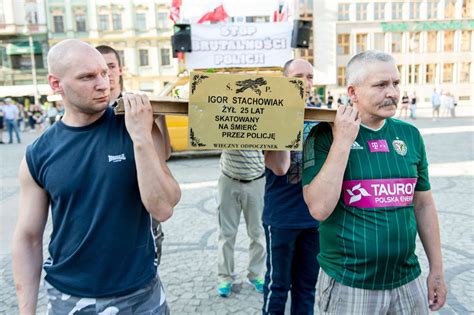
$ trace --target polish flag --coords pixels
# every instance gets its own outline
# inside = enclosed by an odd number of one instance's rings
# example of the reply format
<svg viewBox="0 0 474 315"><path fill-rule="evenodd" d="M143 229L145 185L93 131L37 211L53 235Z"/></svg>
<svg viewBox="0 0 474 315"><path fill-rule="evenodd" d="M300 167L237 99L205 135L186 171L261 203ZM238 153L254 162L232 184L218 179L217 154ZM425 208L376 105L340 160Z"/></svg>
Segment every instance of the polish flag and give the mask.
<svg viewBox="0 0 474 315"><path fill-rule="evenodd" d="M176 21L179 20L180 16L180 8L182 4L182 0L172 0L172 4L171 5L169 18L176 24Z"/></svg>
<svg viewBox="0 0 474 315"><path fill-rule="evenodd" d="M216 22L225 21L229 16L225 10L223 4L220 5L213 10L208 12L201 17L198 22L198 24L208 21L212 22Z"/></svg>
<svg viewBox="0 0 474 315"><path fill-rule="evenodd" d="M274 11L273 18L273 22L279 22L288 21L289 13L289 7L290 5L287 0L283 0L285 1L279 1L278 5L278 9Z"/></svg>

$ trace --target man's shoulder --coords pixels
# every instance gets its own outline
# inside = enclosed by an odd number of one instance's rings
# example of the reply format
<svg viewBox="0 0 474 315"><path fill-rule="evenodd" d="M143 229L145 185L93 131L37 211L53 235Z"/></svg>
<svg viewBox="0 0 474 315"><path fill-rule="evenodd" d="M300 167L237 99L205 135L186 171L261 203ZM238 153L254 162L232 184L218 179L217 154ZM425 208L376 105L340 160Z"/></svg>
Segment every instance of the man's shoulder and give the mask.
<svg viewBox="0 0 474 315"><path fill-rule="evenodd" d="M397 130L403 130L411 132L414 132L418 134L420 133L417 127L410 123L406 121L401 120L394 118L389 118L388 120L387 118L387 123L391 124Z"/></svg>
<svg viewBox="0 0 474 315"><path fill-rule="evenodd" d="M59 123L55 123L44 131L41 135L32 142L27 148L29 150L39 150L46 147L51 147L51 141L53 141L55 136L57 135L56 131L59 127Z"/></svg>

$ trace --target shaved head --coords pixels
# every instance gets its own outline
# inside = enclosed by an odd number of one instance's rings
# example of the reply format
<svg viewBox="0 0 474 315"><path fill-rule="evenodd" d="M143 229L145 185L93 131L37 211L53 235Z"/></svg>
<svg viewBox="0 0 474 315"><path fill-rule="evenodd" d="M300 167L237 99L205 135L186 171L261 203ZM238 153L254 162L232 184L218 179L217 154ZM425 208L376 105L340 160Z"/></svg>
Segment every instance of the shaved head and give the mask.
<svg viewBox="0 0 474 315"><path fill-rule="evenodd" d="M306 87L306 97L310 96L312 92L313 78L313 66L307 61L303 59L293 59L286 62L283 68L283 75L287 77L294 77L304 79Z"/></svg>
<svg viewBox="0 0 474 315"><path fill-rule="evenodd" d="M303 59L292 59L288 61L284 64L283 71L284 76L289 76L290 71L294 68L292 67L299 66L309 68L313 69L312 68L312 64L307 61Z"/></svg>
<svg viewBox="0 0 474 315"><path fill-rule="evenodd" d="M48 67L48 73L61 78L65 74L67 70L82 64L88 60L88 56L95 55L102 56L97 50L87 43L74 39L69 39L60 42L52 47L49 52L47 57Z"/></svg>

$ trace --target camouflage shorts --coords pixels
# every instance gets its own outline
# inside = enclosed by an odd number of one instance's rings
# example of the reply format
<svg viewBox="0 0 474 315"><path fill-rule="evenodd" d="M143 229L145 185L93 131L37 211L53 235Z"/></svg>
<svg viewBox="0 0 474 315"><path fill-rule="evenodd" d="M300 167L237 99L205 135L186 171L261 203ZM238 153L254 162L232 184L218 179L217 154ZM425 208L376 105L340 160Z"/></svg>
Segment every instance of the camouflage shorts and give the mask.
<svg viewBox="0 0 474 315"><path fill-rule="evenodd" d="M160 279L157 277L144 287L132 293L123 296L104 298L85 298L70 296L59 291L45 281L45 286L47 291L48 301L48 306L47 315L63 315L67 314L72 315L95 314L106 315L125 314L123 315L140 314L150 314L169 315L170 311L166 302L165 296Z"/></svg>

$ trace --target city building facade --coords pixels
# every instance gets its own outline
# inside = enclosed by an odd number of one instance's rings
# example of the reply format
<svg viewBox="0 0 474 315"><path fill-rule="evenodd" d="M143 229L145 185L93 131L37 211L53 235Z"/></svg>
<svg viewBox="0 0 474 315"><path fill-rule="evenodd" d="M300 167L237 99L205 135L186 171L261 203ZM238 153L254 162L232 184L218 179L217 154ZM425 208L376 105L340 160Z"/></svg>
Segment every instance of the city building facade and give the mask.
<svg viewBox="0 0 474 315"><path fill-rule="evenodd" d="M48 45L46 16L44 2L40 0L0 0L0 96L16 96L42 94L47 93L46 76L47 70L46 57L48 50Z"/></svg>
<svg viewBox="0 0 474 315"><path fill-rule="evenodd" d="M395 57L401 76L401 90L412 94L415 90L419 101L428 102L434 88L452 93L461 102L471 103L474 99L474 81L473 70L474 48L474 6L472 0L451 0L387 1L339 0L335 1L315 1L314 6L314 15L313 34L315 39L314 54L315 78L316 84L324 85L336 95L346 93L345 82L346 65L350 58L355 54L368 49L377 49L391 53Z"/></svg>
<svg viewBox="0 0 474 315"><path fill-rule="evenodd" d="M170 38L172 34L172 23L169 18L169 8L171 1L165 0L146 1L142 0L106 0L102 1L86 0L46 0L46 6L49 44L53 45L64 38L75 38L88 42L93 45L108 45L116 49L120 56L124 72L123 76L125 89L129 91L144 91L158 94L166 84L175 80L178 73L178 62L172 55Z"/></svg>

